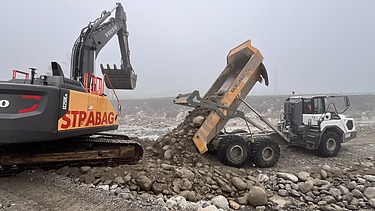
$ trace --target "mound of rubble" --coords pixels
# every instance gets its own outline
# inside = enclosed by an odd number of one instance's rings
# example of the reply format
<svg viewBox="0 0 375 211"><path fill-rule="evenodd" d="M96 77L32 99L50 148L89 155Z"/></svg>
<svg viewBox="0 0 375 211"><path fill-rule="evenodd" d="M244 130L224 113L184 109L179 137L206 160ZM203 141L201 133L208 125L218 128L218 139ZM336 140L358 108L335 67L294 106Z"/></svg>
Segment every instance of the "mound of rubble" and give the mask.
<svg viewBox="0 0 375 211"><path fill-rule="evenodd" d="M175 165L180 166L186 166L187 163L195 165L198 162L203 162L201 161L208 158L199 154L194 144L192 139L194 135L198 129L203 123L206 117L209 115L210 111L209 109L195 109L190 111L182 123L181 122L178 126L168 133L158 138L155 143L152 147L147 149L152 152L154 156L165 161L166 163Z"/></svg>

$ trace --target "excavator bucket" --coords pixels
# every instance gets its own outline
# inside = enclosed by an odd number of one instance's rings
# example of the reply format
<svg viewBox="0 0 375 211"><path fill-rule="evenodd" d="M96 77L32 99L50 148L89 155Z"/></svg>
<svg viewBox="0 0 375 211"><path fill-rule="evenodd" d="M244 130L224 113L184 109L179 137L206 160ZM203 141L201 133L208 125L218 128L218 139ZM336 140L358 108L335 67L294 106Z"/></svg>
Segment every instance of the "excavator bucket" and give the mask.
<svg viewBox="0 0 375 211"><path fill-rule="evenodd" d="M263 58L259 50L252 46L250 39L230 51L227 56L227 65L219 76L203 97L200 97L198 90L191 93L177 96L174 102L176 104L193 107L208 108L212 110L201 126L193 137L193 141L201 154L207 151L207 146L213 138L217 136L224 127L228 120L236 115L239 116L237 109L241 103L240 99L244 99L253 87L257 81L262 82L263 78L268 87L268 77L266 69L262 62Z"/></svg>
<svg viewBox="0 0 375 211"><path fill-rule="evenodd" d="M119 70L115 64L113 69L108 64L106 68L101 64L100 67L102 71L103 75L106 75L105 80L106 87L110 89L121 89L134 90L136 86L137 76L133 69L125 68L121 67Z"/></svg>

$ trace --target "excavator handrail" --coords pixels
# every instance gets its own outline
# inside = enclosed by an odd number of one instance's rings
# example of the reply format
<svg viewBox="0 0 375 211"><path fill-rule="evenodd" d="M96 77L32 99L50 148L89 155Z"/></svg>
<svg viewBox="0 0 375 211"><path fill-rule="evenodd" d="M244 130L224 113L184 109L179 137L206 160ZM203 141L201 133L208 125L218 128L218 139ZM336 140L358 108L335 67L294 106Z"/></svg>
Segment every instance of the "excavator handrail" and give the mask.
<svg viewBox="0 0 375 211"><path fill-rule="evenodd" d="M16 79L17 77L17 73L25 75L25 79L29 79L29 73L23 71L17 70L13 70L12 75L12 79Z"/></svg>
<svg viewBox="0 0 375 211"><path fill-rule="evenodd" d="M107 74L104 74L103 77L104 79L103 84L106 78L108 82L115 97L117 101L118 106L117 109L117 114L120 115L121 113L121 104L119 99L116 93L110 80L110 79Z"/></svg>
<svg viewBox="0 0 375 211"><path fill-rule="evenodd" d="M105 74L104 73L103 78L93 75L94 74L85 73L84 78L84 87L87 93L89 93L99 95L104 95L104 87L105 79L107 79L107 81L111 88L110 88L112 91L116 99L117 103L117 115L120 115L121 113L121 104L119 99L117 95L107 74Z"/></svg>

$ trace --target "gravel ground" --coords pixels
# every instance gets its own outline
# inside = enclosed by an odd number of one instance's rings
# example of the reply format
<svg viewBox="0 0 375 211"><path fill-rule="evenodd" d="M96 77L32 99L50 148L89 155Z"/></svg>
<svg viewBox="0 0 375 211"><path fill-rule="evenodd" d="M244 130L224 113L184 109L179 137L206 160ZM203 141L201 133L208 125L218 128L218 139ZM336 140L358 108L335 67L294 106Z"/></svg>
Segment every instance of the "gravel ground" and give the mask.
<svg viewBox="0 0 375 211"><path fill-rule="evenodd" d="M319 157L309 150L298 148L282 147L280 161L272 168L256 168L249 164L243 168L234 168L223 165L211 154L200 155L196 153L189 158L172 160L155 154L155 141L158 136L166 134L174 135L173 129L183 120L187 110L170 104L170 99L138 100L129 102L126 114L123 118L126 123L118 132L144 137L142 144L145 149L144 158L137 165L124 165L116 167L88 167L84 168L66 167L56 170L40 170L26 171L10 177L0 178L0 210L199 210L236 209L247 210L373 210L375 205L370 192L375 186L375 181L372 181L375 174L375 163L374 114L373 95L370 101L357 96L354 110L348 111L350 116L354 116L359 124L358 128L359 134L358 138L343 145L340 154L332 159ZM253 104L261 105L258 109L272 121L277 120L279 105L282 101L280 97L267 102L265 98L252 99ZM255 185L262 188L266 195L266 202L261 205L251 205L247 197ZM308 181L315 181L310 191L302 191ZM243 126L241 122L233 121L228 125L234 128ZM173 142L170 147L156 148L160 151L173 150ZM293 177L286 179L285 174L299 176L296 182ZM307 172L306 180L299 177L301 172ZM261 109L265 103L273 109ZM340 194L336 194L335 189L343 190ZM241 182L246 183L242 189ZM323 181L325 185L317 184ZM234 178L241 178L234 182Z"/></svg>

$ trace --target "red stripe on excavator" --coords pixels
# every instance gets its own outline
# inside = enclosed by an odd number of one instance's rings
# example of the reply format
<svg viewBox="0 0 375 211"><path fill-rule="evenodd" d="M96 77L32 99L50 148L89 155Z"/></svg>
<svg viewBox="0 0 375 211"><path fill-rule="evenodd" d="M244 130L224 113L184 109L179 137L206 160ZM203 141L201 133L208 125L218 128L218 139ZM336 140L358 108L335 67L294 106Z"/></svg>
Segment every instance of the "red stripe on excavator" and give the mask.
<svg viewBox="0 0 375 211"><path fill-rule="evenodd" d="M38 106L38 104L33 104L33 106L29 108L23 109L21 109L17 112L20 113L25 113L32 112L36 110L37 110ZM33 99L39 101L40 101L41 97L42 96L34 95L22 95L22 98L25 99Z"/></svg>
<svg viewBox="0 0 375 211"><path fill-rule="evenodd" d="M41 98L41 96L35 95L22 95L22 98L25 99L34 99L39 101Z"/></svg>
<svg viewBox="0 0 375 211"><path fill-rule="evenodd" d="M38 104L34 104L32 107L24 109L19 110L18 113L26 113L31 112L37 110L38 106Z"/></svg>

